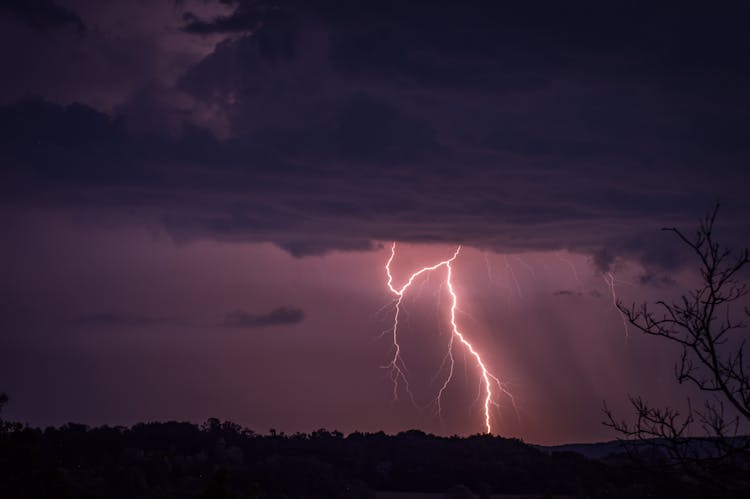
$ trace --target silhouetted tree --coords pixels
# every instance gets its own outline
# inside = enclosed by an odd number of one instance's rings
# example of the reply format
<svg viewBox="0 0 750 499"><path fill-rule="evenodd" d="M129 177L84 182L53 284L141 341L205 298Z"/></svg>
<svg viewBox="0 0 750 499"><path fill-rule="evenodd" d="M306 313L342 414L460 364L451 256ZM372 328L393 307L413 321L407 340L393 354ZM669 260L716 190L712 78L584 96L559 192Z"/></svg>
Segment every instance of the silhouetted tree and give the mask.
<svg viewBox="0 0 750 499"><path fill-rule="evenodd" d="M744 480L732 480L750 468L750 439L741 432L747 432L750 421L750 371L744 355L747 330L745 322L732 318L731 304L737 305L748 293L747 284L740 279L740 273L750 261L750 253L746 247L737 254L714 240L714 227L719 204L702 220L692 239L674 227L662 229L673 233L689 248L697 261L701 280L699 285L673 302L661 300L651 305L646 304L626 306L618 301L618 307L632 325L644 333L681 345L681 355L675 367L675 377L680 384L687 383L710 395L701 407L694 407L688 398L686 410L654 407L640 396L629 397L637 418L631 423L617 419L605 403L606 425L618 432L631 456L643 458L650 453L649 465L676 466L702 481L742 488L749 486ZM750 315L750 310L745 306L744 315Z"/></svg>

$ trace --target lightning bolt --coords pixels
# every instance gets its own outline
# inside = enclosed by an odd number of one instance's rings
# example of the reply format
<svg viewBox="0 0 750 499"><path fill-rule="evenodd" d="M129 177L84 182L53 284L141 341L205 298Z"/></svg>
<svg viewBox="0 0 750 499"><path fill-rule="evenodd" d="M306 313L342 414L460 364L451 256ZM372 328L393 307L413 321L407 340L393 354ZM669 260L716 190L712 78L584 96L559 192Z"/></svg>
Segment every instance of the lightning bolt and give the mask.
<svg viewBox="0 0 750 499"><path fill-rule="evenodd" d="M493 277L492 274L492 269L490 261L487 252L483 252L483 255L485 262L488 279L489 283L494 283Z"/></svg>
<svg viewBox="0 0 750 499"><path fill-rule="evenodd" d="M629 331L627 319L617 305L618 298L615 283L632 285L626 281L623 281L616 278L613 271L610 270L603 273L601 275L611 295L613 307L617 310L621 318L626 339L629 335ZM584 285L579 276L576 268L572 261L558 254L557 258L568 265L572 271L575 279L583 291Z"/></svg>
<svg viewBox="0 0 750 499"><path fill-rule="evenodd" d="M609 288L612 299L613 306L618 312L621 317L624 329L625 335L627 338L629 335L629 330L627 320L625 316L622 312L617 305L618 298L616 293L615 284L616 280L614 274L610 271L602 274L603 279Z"/></svg>
<svg viewBox="0 0 750 499"><path fill-rule="evenodd" d="M394 400L398 400L399 383L403 383L405 389L414 404L415 400L408 383L406 366L401 355L401 348L399 342L399 321L404 297L407 291L419 276L442 268L446 268L446 277L445 286L451 298L450 302L450 320L451 332L448 348L440 367L441 371L447 364L448 373L434 400L436 404L438 415L442 414L442 398L453 377L455 363L453 349L457 340L474 359L484 390L484 419L485 429L488 434L492 434L491 417L491 406L495 405L493 390L494 385L504 394L513 399L511 395L496 376L489 371L480 354L469 341L457 323L458 297L453 284L453 269L452 264L458 256L462 246L458 246L452 256L431 266L424 267L411 274L404 284L400 287L396 287L391 269L391 265L396 255L396 242L392 243L390 256L385 265L385 269L387 276L387 285L391 293L395 294L393 325L391 329L393 345L393 355L390 362L384 368L390 369Z"/></svg>
<svg viewBox="0 0 750 499"><path fill-rule="evenodd" d="M523 294L519 282L516 277L515 273L508 259L507 255L504 256L505 264L506 268L513 281L515 285L518 296L521 299L523 299Z"/></svg>
<svg viewBox="0 0 750 499"><path fill-rule="evenodd" d="M536 272L533 266L532 266L525 260L521 257L517 255L516 254L513 258L520 262L527 270L531 275L534 280L536 280L537 279Z"/></svg>

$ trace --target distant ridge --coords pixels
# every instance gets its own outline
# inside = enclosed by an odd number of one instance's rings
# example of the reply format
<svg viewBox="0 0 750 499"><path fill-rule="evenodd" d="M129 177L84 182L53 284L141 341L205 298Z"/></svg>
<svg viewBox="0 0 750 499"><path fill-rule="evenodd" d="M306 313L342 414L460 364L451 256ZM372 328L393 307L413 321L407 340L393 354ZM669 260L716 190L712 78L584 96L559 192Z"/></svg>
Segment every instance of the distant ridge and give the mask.
<svg viewBox="0 0 750 499"><path fill-rule="evenodd" d="M533 445L532 446L548 454L559 452L572 452L580 454L589 459L601 459L609 456L613 454L621 454L625 452L620 441L614 440L613 441L590 443L577 443L557 445L551 446Z"/></svg>

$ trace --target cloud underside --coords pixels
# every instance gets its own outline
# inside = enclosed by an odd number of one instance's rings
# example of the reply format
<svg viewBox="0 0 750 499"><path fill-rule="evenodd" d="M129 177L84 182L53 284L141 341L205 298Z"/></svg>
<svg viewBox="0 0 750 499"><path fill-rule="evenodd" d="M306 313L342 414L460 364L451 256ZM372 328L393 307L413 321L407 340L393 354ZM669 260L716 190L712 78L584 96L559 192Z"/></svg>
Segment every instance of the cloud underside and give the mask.
<svg viewBox="0 0 750 499"><path fill-rule="evenodd" d="M672 240L658 232L663 225L691 226L720 197L728 206L721 219L738 233L747 230L746 166L750 157L750 142L745 122L750 106L747 89L750 78L743 47L750 47L743 27L687 10L676 20L668 10L650 12L651 24L624 8L600 6L579 16L552 2L546 10L499 6L495 3L442 4L366 2L357 10L331 2L287 3L272 9L267 2L237 2L235 13L207 19L188 13L183 30L193 35L231 33L213 52L189 68L172 88L144 88L110 115L81 104L65 106L32 99L0 108L0 167L4 180L1 190L8 206L44 206L52 209L95 210L105 216L160 224L178 240L203 239L273 242L298 257L373 248L381 241L460 243L500 251L568 249L588 253L597 266L606 270L620 256L668 267L678 263ZM697 36L694 28L720 21L723 29Z"/></svg>
<svg viewBox="0 0 750 499"><path fill-rule="evenodd" d="M369 131L319 131L319 147L342 148L320 156L297 154L292 150L307 139L290 137L288 149L246 137L219 140L204 129L189 128L179 137L135 136L125 131L109 116L80 105L63 107L39 101L27 101L0 109L0 125L6 206L37 206L75 211L96 209L101 216L153 225L157 222L178 241L201 240L272 242L297 257L321 255L333 250L358 251L374 249L379 242L394 240L419 243L459 243L502 252L567 249L591 254L603 270L620 256L635 257L651 263L674 264L673 242L658 231L661 226L675 224L690 227L712 202L718 190L731 199L735 185L711 178L698 189L664 189L666 182L678 182L679 172L667 170L651 183L642 179L653 175L636 167L612 169L609 163L576 162L561 156L553 160L511 155L498 150L483 158L451 151L435 156L427 146L411 159L389 157L404 136L389 138L366 153L354 146L371 132L377 134L376 119L364 112L371 119L360 124ZM437 152L446 148L435 141ZM345 104L344 115L353 111ZM415 144L409 141L401 151Z"/></svg>

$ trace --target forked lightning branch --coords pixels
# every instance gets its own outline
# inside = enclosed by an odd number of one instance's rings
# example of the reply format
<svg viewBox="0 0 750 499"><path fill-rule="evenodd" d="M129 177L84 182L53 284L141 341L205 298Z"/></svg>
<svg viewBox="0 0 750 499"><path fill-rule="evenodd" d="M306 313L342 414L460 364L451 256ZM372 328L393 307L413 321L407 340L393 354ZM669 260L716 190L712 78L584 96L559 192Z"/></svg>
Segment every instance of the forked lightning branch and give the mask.
<svg viewBox="0 0 750 499"><path fill-rule="evenodd" d="M453 264L460 254L461 246L458 246L452 256L431 266L424 267L411 274L400 287L395 286L391 266L396 256L396 242L392 242L390 257L385 266L388 288L395 295L393 324L391 329L393 346L393 355L390 361L385 367L389 369L393 385L393 397L397 400L400 387L404 388L414 402L414 397L409 386L406 366L402 357L399 341L399 323L403 301L409 289L420 276L433 272L445 271L445 284L450 297L449 321L451 334L443 365L447 365L447 374L434 400L437 406L439 415L442 410L442 398L453 377L455 364L454 357L454 349L457 341L473 360L481 380L483 395L483 411L485 431L492 434L492 407L497 405L495 389L513 400L511 395L496 376L490 372L480 353L470 341L459 325L457 317L459 299L453 281Z"/></svg>

